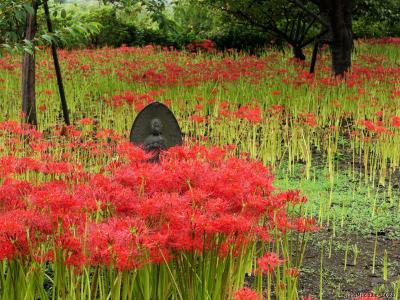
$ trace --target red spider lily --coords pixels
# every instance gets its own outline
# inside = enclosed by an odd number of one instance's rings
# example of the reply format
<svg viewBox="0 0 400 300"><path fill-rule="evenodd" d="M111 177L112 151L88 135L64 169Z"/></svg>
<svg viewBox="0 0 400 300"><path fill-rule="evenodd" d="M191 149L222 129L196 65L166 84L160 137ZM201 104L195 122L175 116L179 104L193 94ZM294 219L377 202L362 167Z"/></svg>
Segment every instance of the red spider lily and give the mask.
<svg viewBox="0 0 400 300"><path fill-rule="evenodd" d="M134 268L144 263L146 257L155 262L161 262L167 258L175 251L201 251L214 246L210 242L215 234L225 235L229 241L226 246L234 244L239 250L241 245L258 236L264 240L268 239L267 229L259 228L258 221L270 205L272 210L283 208L285 201L293 201L294 196L282 196L283 201L279 205L273 204L278 198L269 199L272 189L272 178L268 170L260 163L241 160L227 155L222 149L200 147L186 148L176 147L163 154L161 164L149 164L145 162L146 155L142 150L127 143L121 143L118 148L120 155L129 159L127 163L120 163L109 169L112 177L99 175L87 177L88 183L72 185L57 181L51 181L32 188L28 183L4 181L1 189L12 197L2 196L1 200L5 208L17 207L36 210L50 214L49 222L61 225L66 236L57 240L58 247L67 251L66 263L77 266L88 263L112 264L122 269ZM132 235L132 226L121 231L121 236L109 241L100 248L100 245L88 250L82 249L84 240L88 239L92 241L89 245L96 245L95 240L100 238L93 231L89 231L88 236L84 236L88 213L94 213L99 209L117 218L133 218L140 221L141 226L135 225L135 241ZM12 172L24 172L29 169L39 172L58 174L69 174L72 169L80 169L67 163L42 162L35 168L36 161L22 159L28 163L22 167L12 168ZM115 221L113 227L125 223ZM5 256L16 255L10 250ZM114 227L109 231L115 233L118 229ZM23 234L19 240L23 241L27 239ZM26 252L26 245L19 247ZM163 255L160 254L159 247L163 249ZM289 224L285 217L283 224ZM75 228L73 236L70 228ZM21 228L21 234L26 230Z"/></svg>
<svg viewBox="0 0 400 300"><path fill-rule="evenodd" d="M300 195L300 191L298 190L288 190L288 191L281 193L280 196L283 197L289 202L293 204L303 203L307 202L307 198L303 196Z"/></svg>
<svg viewBox="0 0 400 300"><path fill-rule="evenodd" d="M298 277L300 273L298 269L296 268L287 268L289 269L285 269L285 274L289 276L289 277L293 277L294 278Z"/></svg>
<svg viewBox="0 0 400 300"><path fill-rule="evenodd" d="M311 127L315 127L317 126L317 122L316 117L313 113L309 112L307 113L300 113L299 116L303 121L303 123Z"/></svg>
<svg viewBox="0 0 400 300"><path fill-rule="evenodd" d="M93 120L94 121L92 118L86 117L88 118L83 118L78 121L79 124L82 125L89 125L93 124Z"/></svg>
<svg viewBox="0 0 400 300"><path fill-rule="evenodd" d="M359 123L364 126L367 130L371 131L375 131L375 125L372 121L366 120L360 120Z"/></svg>
<svg viewBox="0 0 400 300"><path fill-rule="evenodd" d="M149 91L148 93L142 94L136 94L131 91L125 91L121 94L112 96L109 100L105 101L111 105L116 106L121 106L124 102L129 105L133 105L134 106L136 111L140 111L145 105L154 101L154 97L160 95L166 91L164 90L160 90L156 91Z"/></svg>
<svg viewBox="0 0 400 300"><path fill-rule="evenodd" d="M280 95L281 93L281 91L279 90L273 90L272 93L274 95Z"/></svg>
<svg viewBox="0 0 400 300"><path fill-rule="evenodd" d="M246 249L261 241L273 243L281 233L291 230L300 232L315 230L310 220L290 217L286 212L288 206L304 203L305 199L296 191L276 193L273 184L273 177L268 169L260 162L252 160L247 156L242 160L229 151L236 151L236 147L229 145L223 148L197 145L171 148L161 154L159 164L147 163L148 154L141 149L123 140L114 130L88 128L81 131L73 126L54 129L59 138L47 140L48 133L42 134L31 128L9 122L0 124L0 132L14 142L18 155L13 156L5 154L0 157L0 172L5 178L0 184L0 214L4 221L0 227L0 259L18 260L62 265L78 273L87 268L100 266L126 272L146 267L150 264L176 264L182 256L212 253L222 259L240 257ZM78 164L82 157L107 161L100 169ZM267 261L265 256L259 260L261 269L268 270L283 260ZM30 135L29 147L17 142L26 134ZM258 106L245 106L241 111L243 117ZM29 182L15 179L21 177L31 178ZM83 119L82 124L90 124L91 120Z"/></svg>
<svg viewBox="0 0 400 300"><path fill-rule="evenodd" d="M80 70L85 71L89 71L91 68L91 66L87 64L82 65L80 66Z"/></svg>
<svg viewBox="0 0 400 300"><path fill-rule="evenodd" d="M398 116L394 116L393 118L392 116L391 122L392 126L396 127L400 127L400 117Z"/></svg>
<svg viewBox="0 0 400 300"><path fill-rule="evenodd" d="M190 116L190 119L197 123L201 123L205 121L205 118L202 116L201 116L194 115Z"/></svg>
<svg viewBox="0 0 400 300"><path fill-rule="evenodd" d="M195 107L196 112L197 111L201 111L203 109L203 105L199 104L198 103Z"/></svg>
<svg viewBox="0 0 400 300"><path fill-rule="evenodd" d="M207 39L199 41L193 41L189 44L186 47L188 51L194 52L201 51L210 52L214 51L215 47L215 43L211 40Z"/></svg>
<svg viewBox="0 0 400 300"><path fill-rule="evenodd" d="M259 300L260 298L260 297L257 292L251 289L247 288L243 288L235 292L234 297L235 300Z"/></svg>
<svg viewBox="0 0 400 300"><path fill-rule="evenodd" d="M43 93L48 96L55 94L54 93L54 91L52 90L44 90Z"/></svg>
<svg viewBox="0 0 400 300"><path fill-rule="evenodd" d="M400 97L400 89L394 89L392 93L392 96L393 98Z"/></svg>
<svg viewBox="0 0 400 300"><path fill-rule="evenodd" d="M32 211L20 210L11 210L1 214L2 221L0 225L0 259L10 259L14 257L23 257L37 250L35 249L36 245L40 247L40 243L47 240L46 236L52 232L52 225L50 221L45 218L42 214Z"/></svg>
<svg viewBox="0 0 400 300"><path fill-rule="evenodd" d="M12 179L6 179L0 187L0 203L1 211L7 211L15 209L26 209L27 206L25 201L22 199L32 191L33 187L29 182Z"/></svg>
<svg viewBox="0 0 400 300"><path fill-rule="evenodd" d="M262 121L261 112L261 111L260 107L254 107L254 108L248 105L246 105L241 107L240 107L236 113L235 114L236 117L240 119L245 119L249 121L254 124L258 123Z"/></svg>
<svg viewBox="0 0 400 300"><path fill-rule="evenodd" d="M377 44L400 44L400 38L394 37L386 37L386 38L368 39L368 43Z"/></svg>
<svg viewBox="0 0 400 300"><path fill-rule="evenodd" d="M282 259L279 259L279 257L276 253L270 252L266 252L263 257L257 259L257 264L260 271L268 273L272 272L277 267L281 265L286 261Z"/></svg>
<svg viewBox="0 0 400 300"><path fill-rule="evenodd" d="M297 231L298 232L310 232L310 231L314 232L319 230L319 228L316 224L314 219L310 218L306 218L302 217L292 220L290 225L287 226Z"/></svg>
<svg viewBox="0 0 400 300"><path fill-rule="evenodd" d="M18 64L11 64L10 62L10 58L9 56L5 56L5 57L0 59L0 69L3 70L7 70L11 71L16 69L17 67L18 69Z"/></svg>
<svg viewBox="0 0 400 300"><path fill-rule="evenodd" d="M379 135L380 134L393 135L393 132L389 130L382 125L384 125L383 121L379 120L374 123L374 122L367 120L361 120L360 119L359 124L365 127L368 131L373 132Z"/></svg>
<svg viewBox="0 0 400 300"><path fill-rule="evenodd" d="M273 111L278 112L280 112L284 110L284 106L279 104L275 104L273 105L272 105L270 109Z"/></svg>

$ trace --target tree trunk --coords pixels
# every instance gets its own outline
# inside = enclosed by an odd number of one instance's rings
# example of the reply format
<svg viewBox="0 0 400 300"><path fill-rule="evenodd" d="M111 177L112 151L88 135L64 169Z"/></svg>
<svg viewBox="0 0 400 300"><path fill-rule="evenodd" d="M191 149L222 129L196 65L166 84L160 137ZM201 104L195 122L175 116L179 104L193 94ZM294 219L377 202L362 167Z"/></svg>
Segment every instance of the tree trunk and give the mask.
<svg viewBox="0 0 400 300"><path fill-rule="evenodd" d="M37 125L36 107L35 90L35 50L33 49L33 54L26 53L24 54L22 68L22 110L24 117L25 122L35 126ZM28 41L32 41L35 35L37 26L36 18L37 8L37 4L36 0L32 0L32 4L34 11L34 15L27 15L27 27L25 35L25 39Z"/></svg>
<svg viewBox="0 0 400 300"><path fill-rule="evenodd" d="M293 54L295 58L300 60L303 61L304 61L306 57L305 56L301 47L293 47Z"/></svg>
<svg viewBox="0 0 400 300"><path fill-rule="evenodd" d="M319 42L317 41L315 41L313 49L311 62L310 67L309 73L314 75L315 69L317 58L319 47Z"/></svg>
<svg viewBox="0 0 400 300"><path fill-rule="evenodd" d="M335 76L344 76L346 72L350 70L351 64L351 54L353 45L352 24L352 18L351 14L352 6L351 0L332 0L333 8L331 16L332 32L332 71Z"/></svg>
<svg viewBox="0 0 400 300"><path fill-rule="evenodd" d="M324 43L329 43L332 54L332 73L336 76L344 76L351 66L351 54L353 45L352 22L352 9L354 0L320 0L318 2L321 18L327 21L329 25L328 34L320 40Z"/></svg>
<svg viewBox="0 0 400 300"><path fill-rule="evenodd" d="M60 97L61 101L61 105L63 113L64 120L66 124L66 125L70 125L69 115L67 103L62 79L61 70L58 58L56 46L54 42L52 40L51 46L51 50L53 58L56 74ZM53 33L53 30L47 0L44 0L43 2L48 30L49 33Z"/></svg>

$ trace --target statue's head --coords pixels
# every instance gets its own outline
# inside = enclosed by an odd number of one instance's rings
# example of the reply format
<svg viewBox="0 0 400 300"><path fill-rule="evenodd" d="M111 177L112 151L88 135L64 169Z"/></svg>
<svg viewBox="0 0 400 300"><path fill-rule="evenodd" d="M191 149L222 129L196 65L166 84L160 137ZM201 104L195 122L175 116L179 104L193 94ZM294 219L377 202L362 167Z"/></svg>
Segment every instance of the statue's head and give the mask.
<svg viewBox="0 0 400 300"><path fill-rule="evenodd" d="M160 119L156 118L155 118L150 121L151 128L151 133L154 135L161 135L162 131L162 123Z"/></svg>

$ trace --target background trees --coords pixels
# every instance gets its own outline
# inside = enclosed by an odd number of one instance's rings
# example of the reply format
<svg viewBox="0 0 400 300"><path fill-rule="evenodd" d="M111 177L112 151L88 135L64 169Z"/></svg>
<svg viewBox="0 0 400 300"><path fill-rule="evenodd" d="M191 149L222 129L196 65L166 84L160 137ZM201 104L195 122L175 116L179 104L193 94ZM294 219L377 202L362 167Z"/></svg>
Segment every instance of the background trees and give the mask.
<svg viewBox="0 0 400 300"><path fill-rule="evenodd" d="M78 21L69 27L64 27L54 31L52 27L47 0L33 0L29 1L17 0L5 0L0 5L0 51L19 52L23 54L22 71L22 82L21 87L22 93L22 111L24 121L32 125L37 125L36 110L35 71L35 56L36 46L46 44L51 46L56 72L61 100L64 119L67 125L69 125L69 120L64 91L61 78L61 72L58 61L56 49L57 44L64 45L68 43L69 36L78 37L84 37L97 31L98 25L95 23L88 23L84 24ZM38 26L38 9L41 4L44 9L43 11L45 16L46 28L41 34L37 36ZM66 15L65 9L61 9L60 14L64 19ZM58 10L53 10L54 16Z"/></svg>
<svg viewBox="0 0 400 300"><path fill-rule="evenodd" d="M53 47L53 56L56 56L55 46L68 48L81 47L91 47L156 44L181 49L194 40L212 39L220 49L234 48L238 50L245 50L255 53L271 46L283 49L290 47L294 57L300 60L308 59L302 50L310 44L314 44L313 63L319 48L322 44L329 44L332 56L332 73L342 77L350 67L353 37L400 36L400 0L245 0L241 1L231 0L101 0L89 2L79 2L74 4L49 1L49 8L53 21L53 30L49 31L44 11L37 8L46 0L3 0L0 4L0 55L6 51L24 53L23 82L22 90L23 100L22 108L27 122L35 125L34 70L35 46L46 44ZM64 107L64 115L68 114Z"/></svg>
<svg viewBox="0 0 400 300"><path fill-rule="evenodd" d="M289 44L293 47L295 56L302 58L298 47L314 36L320 33L323 26L315 15L319 15L329 3L337 3L331 0L245 0L241 1L227 0L170 0L105 0L74 2L68 1L64 4L50 0L49 4L54 26L55 32L65 31L65 28L74 28L95 22L102 25L99 31L84 38L77 33L74 39L70 34L67 42L63 43L62 47L94 46L144 45L150 43L173 46L181 49L188 40L208 38L214 40L219 48L231 48L253 50L273 45L282 46ZM400 2L396 0L352 0L353 33L355 38L394 36L400 36ZM27 46L23 40L25 29L25 14L32 9L29 1L13 0L0 1L0 44L15 47ZM38 14L39 31L35 38L35 44L44 43L42 35L47 33L43 11L39 9ZM326 35L322 37L327 40L333 36ZM306 9L301 7L300 2Z"/></svg>
<svg viewBox="0 0 400 300"><path fill-rule="evenodd" d="M268 0L247 0L243 1L223 0L214 1L208 0L200 0L199 2L212 8L234 17L237 22L244 23L259 29L266 34L270 34L279 40L284 41L293 48L294 57L303 60L305 59L302 49L313 41L318 34L314 26L318 18L317 14L311 11L307 5L303 7L296 5L290 1Z"/></svg>
<svg viewBox="0 0 400 300"><path fill-rule="evenodd" d="M400 1L396 0L382 0L378 1L374 0L355 0L353 12L353 26L354 36L357 38L391 36L400 36Z"/></svg>
<svg viewBox="0 0 400 300"><path fill-rule="evenodd" d="M245 0L241 1L227 0L170 0L100 0L61 4L49 1L51 12L64 10L65 14L52 15L55 31L59 31L66 27L70 28L79 23L83 25L92 22L96 22L102 25L100 30L86 39L71 37L62 47L94 46L99 47L106 45L117 46L122 44L135 45L145 45L151 43L182 48L189 41L196 39L213 39L219 48L233 48L255 51L266 46L277 46L282 48L289 44L296 57L303 58L300 47L320 33L324 26L319 20L321 9L337 1L299 0ZM400 2L396 0L352 0L353 4L352 14L353 32L355 38L390 36L400 36ZM43 33L44 23L43 13L40 9L38 13L39 31L36 40ZM333 35L323 35L322 40L328 41ZM6 31L13 35L18 34L17 30ZM1 24L0 31L9 25ZM6 6L2 0L0 11ZM10 4L17 0L5 0ZM19 30L19 38L24 34ZM19 19L24 23L24 17ZM327 23L330 18L324 18Z"/></svg>

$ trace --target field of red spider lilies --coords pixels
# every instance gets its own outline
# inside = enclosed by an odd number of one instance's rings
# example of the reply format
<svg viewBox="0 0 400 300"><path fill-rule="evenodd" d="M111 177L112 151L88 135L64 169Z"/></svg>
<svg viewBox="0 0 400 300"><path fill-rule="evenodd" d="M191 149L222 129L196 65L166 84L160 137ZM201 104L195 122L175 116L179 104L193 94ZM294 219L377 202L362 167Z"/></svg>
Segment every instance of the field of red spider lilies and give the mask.
<svg viewBox="0 0 400 300"><path fill-rule="evenodd" d="M336 256L335 267L340 273L357 266L357 256L371 257L372 267L356 269L382 279L383 283L362 291L346 291L350 299L399 299L400 285L399 213L400 115L400 50L396 39L357 42L352 71L343 81L331 78L329 50L322 51L314 76L307 73L308 65L291 59L288 54L268 51L258 57L235 52L217 53L190 53L154 47L59 51L73 126L63 126L54 70L48 51L43 50L37 54L37 93L38 129L20 124L20 57L0 57L0 294L2 299L240 299L337 299L343 294L328 294L329 281L323 269L325 254L335 252L333 240L346 227L374 245L371 254L347 237L341 256ZM182 129L185 145L163 152L160 164L146 163L147 154L128 142L128 134L135 116L145 105L156 100L165 103L174 113ZM375 233L369 236L350 227L357 218L367 221L363 227ZM313 260L320 267L309 277L307 271L308 254L315 253ZM308 204L307 184L320 184L315 187L319 196ZM347 190L335 190L344 180L351 196L350 200L345 197ZM362 193L364 210L354 209ZM312 283L315 289L305 289L308 278L317 278ZM385 243L381 243L382 232L387 233ZM315 245L316 239L330 242ZM306 250L311 242L312 252Z"/></svg>

